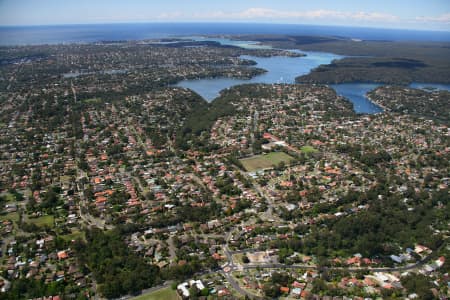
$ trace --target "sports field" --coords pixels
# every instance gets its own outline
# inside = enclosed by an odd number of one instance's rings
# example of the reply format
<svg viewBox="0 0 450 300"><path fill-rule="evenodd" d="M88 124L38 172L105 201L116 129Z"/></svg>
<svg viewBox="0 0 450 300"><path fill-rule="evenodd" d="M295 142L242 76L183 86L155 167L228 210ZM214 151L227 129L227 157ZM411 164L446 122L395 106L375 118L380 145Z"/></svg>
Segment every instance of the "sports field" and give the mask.
<svg viewBox="0 0 450 300"><path fill-rule="evenodd" d="M284 162L285 164L289 164L294 158L283 152L272 152L267 154L262 155L258 155L247 158L241 159L240 161L244 167L246 171L251 172L264 169L271 168L277 166L280 162Z"/></svg>
<svg viewBox="0 0 450 300"><path fill-rule="evenodd" d="M31 218L30 217L29 222L41 227L45 226L52 227L54 223L54 217L50 215L46 215L38 218Z"/></svg>

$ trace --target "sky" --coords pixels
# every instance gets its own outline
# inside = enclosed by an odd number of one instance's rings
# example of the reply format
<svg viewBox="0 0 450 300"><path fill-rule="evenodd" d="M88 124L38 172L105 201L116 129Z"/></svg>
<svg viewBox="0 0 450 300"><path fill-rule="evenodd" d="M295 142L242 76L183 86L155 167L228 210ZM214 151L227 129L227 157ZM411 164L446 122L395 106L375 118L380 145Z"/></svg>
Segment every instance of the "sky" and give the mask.
<svg viewBox="0 0 450 300"><path fill-rule="evenodd" d="M0 0L0 26L19 25L91 24L108 23L161 22L240 22L335 25L367 27L416 29L450 31L450 0L270 0L134 0Z"/></svg>

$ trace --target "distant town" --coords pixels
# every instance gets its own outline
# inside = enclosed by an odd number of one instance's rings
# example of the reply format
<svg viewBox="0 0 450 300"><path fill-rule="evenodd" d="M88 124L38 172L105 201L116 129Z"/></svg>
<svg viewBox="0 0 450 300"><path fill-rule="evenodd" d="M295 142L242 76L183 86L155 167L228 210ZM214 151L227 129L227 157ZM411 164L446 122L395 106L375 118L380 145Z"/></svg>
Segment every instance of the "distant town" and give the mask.
<svg viewBox="0 0 450 300"><path fill-rule="evenodd" d="M173 86L183 79L212 78L250 78L266 71L240 56L290 56L291 52L274 49L246 49L207 42L174 39L68 45L0 47L0 272L0 299L99 299L104 298L171 299L447 299L450 295L449 199L450 169L450 91L426 91L392 85L379 87L367 96L385 111L377 114L355 114L352 103L324 84L253 84L236 86L223 91L217 99L208 103L192 90Z"/></svg>

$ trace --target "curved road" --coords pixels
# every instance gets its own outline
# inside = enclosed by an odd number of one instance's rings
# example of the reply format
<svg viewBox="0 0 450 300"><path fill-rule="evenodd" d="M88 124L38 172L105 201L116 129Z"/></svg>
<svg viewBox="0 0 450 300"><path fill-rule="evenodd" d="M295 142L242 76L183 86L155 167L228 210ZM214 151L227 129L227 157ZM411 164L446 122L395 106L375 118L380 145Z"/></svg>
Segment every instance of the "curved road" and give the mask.
<svg viewBox="0 0 450 300"><path fill-rule="evenodd" d="M307 265L289 265L278 263L258 264L246 265L242 266L234 264L232 258L233 254L251 252L255 252L255 249L248 249L233 251L229 251L228 244L229 240L234 229L232 229L227 235L226 243L223 248L228 261L221 272L228 280L235 290L239 292L242 296L247 296L251 299L264 299L261 297L253 294L246 290L241 288L231 274L232 271L240 270L261 269L299 269L316 270L320 267ZM421 260L411 265L395 267L391 268L387 267L374 268L368 267L324 267L324 269L331 270L363 271L380 272L401 272L419 268L431 260L434 254L447 244L447 240L445 240L437 249Z"/></svg>

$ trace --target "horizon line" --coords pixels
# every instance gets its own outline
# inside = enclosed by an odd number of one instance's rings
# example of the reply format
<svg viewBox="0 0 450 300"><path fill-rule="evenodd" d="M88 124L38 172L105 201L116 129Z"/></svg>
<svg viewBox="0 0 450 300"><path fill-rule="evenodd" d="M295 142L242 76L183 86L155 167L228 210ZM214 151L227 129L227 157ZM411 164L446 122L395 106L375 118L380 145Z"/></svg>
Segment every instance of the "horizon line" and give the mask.
<svg viewBox="0 0 450 300"><path fill-rule="evenodd" d="M29 27L46 27L69 26L81 26L104 25L120 25L147 24L240 24L275 25L288 25L326 27L358 28L365 29L399 30L423 32L435 32L450 33L450 30L440 29L422 29L398 27L386 27L368 26L346 25L336 24L338 25L322 24L292 23L288 22L284 23L280 22L261 22L247 21L249 22L241 21L126 21L122 22L112 22L90 23L67 23L45 24L14 24L12 25L0 24L0 28Z"/></svg>

